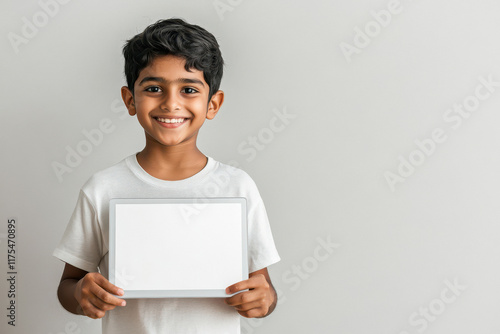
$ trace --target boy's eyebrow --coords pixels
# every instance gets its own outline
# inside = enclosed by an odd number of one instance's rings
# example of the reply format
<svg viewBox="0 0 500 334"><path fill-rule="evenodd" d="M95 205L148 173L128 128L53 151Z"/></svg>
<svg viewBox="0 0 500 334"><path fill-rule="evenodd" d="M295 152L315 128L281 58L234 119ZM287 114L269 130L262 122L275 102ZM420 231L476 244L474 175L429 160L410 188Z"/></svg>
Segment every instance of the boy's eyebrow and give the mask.
<svg viewBox="0 0 500 334"><path fill-rule="evenodd" d="M204 86L203 82L197 79L187 78L179 78L172 81L173 84L179 83L183 84L185 83L198 84L204 87ZM168 80L167 80L162 77L157 77L149 76L144 78L140 81L139 85L141 85L146 82L150 81L154 81L164 83L168 83Z"/></svg>

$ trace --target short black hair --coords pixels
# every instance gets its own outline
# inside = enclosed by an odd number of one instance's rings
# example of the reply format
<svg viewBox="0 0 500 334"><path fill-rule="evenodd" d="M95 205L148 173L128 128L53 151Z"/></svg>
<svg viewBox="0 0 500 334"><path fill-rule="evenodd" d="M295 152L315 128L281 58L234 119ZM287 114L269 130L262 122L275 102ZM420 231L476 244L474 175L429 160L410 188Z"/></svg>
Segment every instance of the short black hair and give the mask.
<svg viewBox="0 0 500 334"><path fill-rule="evenodd" d="M183 20L178 18L172 18L157 21L156 23L150 25L141 33L126 41L122 51L125 59L125 66L124 70L128 87L134 95L134 86L135 82L139 76L140 71L149 65L157 56L166 55L174 55L186 59L185 68L188 72L193 68L203 71L204 78L209 86L209 101L213 94L218 91L223 73L223 67L224 63L218 42L212 34L199 26L190 24Z"/></svg>

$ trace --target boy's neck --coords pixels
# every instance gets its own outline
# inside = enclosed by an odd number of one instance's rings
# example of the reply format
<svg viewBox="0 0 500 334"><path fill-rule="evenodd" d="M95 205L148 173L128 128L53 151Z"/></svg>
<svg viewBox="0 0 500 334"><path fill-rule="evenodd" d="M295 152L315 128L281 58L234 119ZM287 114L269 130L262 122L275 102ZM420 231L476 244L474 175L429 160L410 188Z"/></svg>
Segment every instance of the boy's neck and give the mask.
<svg viewBox="0 0 500 334"><path fill-rule="evenodd" d="M206 166L208 159L196 146L188 147L166 147L145 145L147 146L137 154L137 160L140 166L149 174L158 179L173 181L185 179L191 177L199 172Z"/></svg>

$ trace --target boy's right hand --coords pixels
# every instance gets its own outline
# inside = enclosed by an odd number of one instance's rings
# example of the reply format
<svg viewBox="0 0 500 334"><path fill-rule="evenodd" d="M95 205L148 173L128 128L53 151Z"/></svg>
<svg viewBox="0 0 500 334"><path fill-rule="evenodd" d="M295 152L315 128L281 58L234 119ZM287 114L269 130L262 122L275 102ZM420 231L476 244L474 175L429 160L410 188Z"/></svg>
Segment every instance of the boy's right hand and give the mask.
<svg viewBox="0 0 500 334"><path fill-rule="evenodd" d="M112 310L117 306L126 306L126 301L113 295L123 295L124 291L120 288L112 284L103 276L97 272L86 273L86 275L80 279L76 285L74 295L80 306L82 313L90 318L97 319L104 317L106 311Z"/></svg>

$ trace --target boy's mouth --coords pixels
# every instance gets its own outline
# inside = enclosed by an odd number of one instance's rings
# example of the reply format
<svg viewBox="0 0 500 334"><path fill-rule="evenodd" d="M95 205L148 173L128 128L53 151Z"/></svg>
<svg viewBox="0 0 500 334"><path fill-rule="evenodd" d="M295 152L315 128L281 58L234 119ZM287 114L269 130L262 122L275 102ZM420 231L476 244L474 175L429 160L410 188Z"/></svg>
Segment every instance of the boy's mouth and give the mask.
<svg viewBox="0 0 500 334"><path fill-rule="evenodd" d="M153 117L161 127L168 128L176 128L181 126L186 123L189 119L190 118L176 117L165 118L163 117Z"/></svg>
<svg viewBox="0 0 500 334"><path fill-rule="evenodd" d="M188 118L168 118L154 117L156 120L162 123L172 124L173 123L182 123Z"/></svg>

